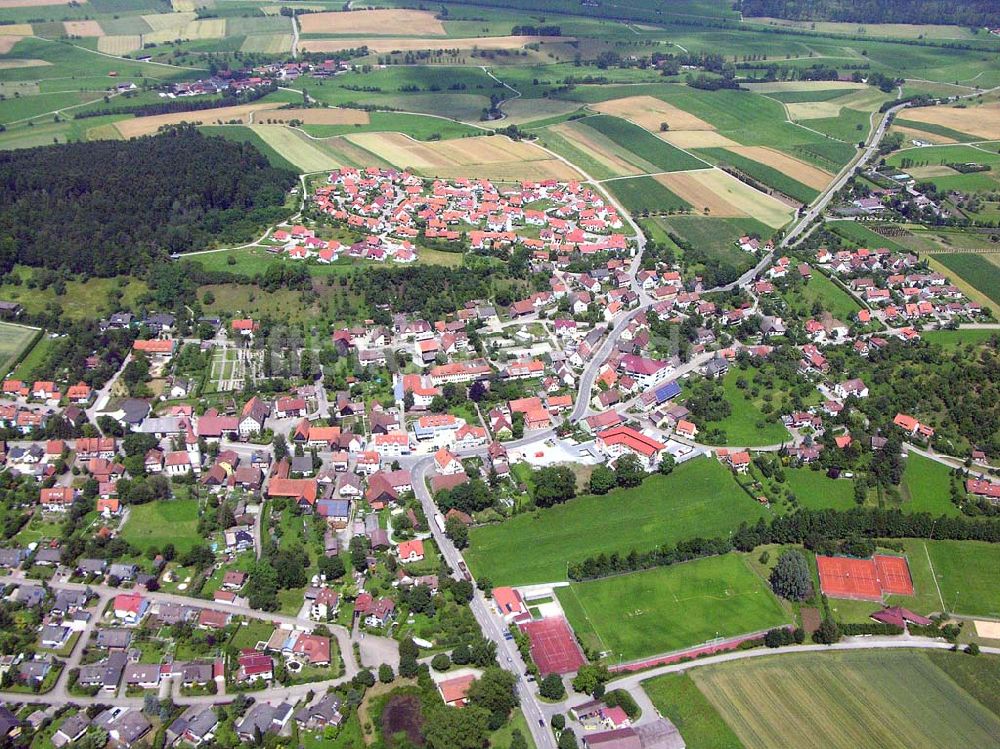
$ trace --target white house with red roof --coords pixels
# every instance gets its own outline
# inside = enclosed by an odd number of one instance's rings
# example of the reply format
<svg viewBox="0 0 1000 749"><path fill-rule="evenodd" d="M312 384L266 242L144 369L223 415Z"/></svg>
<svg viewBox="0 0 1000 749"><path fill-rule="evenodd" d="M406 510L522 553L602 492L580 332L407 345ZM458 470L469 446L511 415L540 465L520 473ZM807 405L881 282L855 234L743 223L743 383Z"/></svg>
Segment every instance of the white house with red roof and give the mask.
<svg viewBox="0 0 1000 749"><path fill-rule="evenodd" d="M636 456L646 470L652 470L658 465L666 445L653 438L627 426L618 426L599 432L596 437L596 444L598 449L608 460L613 462L623 455L631 454Z"/></svg>

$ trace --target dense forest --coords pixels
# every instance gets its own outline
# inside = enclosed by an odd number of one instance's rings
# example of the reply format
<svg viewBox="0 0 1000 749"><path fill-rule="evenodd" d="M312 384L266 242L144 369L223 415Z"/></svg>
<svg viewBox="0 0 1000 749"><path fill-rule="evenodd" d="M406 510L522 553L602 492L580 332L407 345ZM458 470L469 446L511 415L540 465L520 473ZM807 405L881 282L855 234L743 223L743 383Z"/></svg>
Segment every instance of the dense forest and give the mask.
<svg viewBox="0 0 1000 749"><path fill-rule="evenodd" d="M945 0L742 0L742 11L745 17L763 16L794 20L851 22L861 24L872 23L949 24L981 28L996 25L1000 7L996 0L966 0L962 2L949 2Z"/></svg>
<svg viewBox="0 0 1000 749"><path fill-rule="evenodd" d="M215 243L238 243L252 239L264 226L284 218L285 193L297 182L295 173L275 168L252 146L204 136L192 128L182 127L158 135L124 142L102 141L54 145L0 154L0 272L8 272L14 263L69 270L86 275L109 276L124 274L140 275L170 254L200 249Z"/></svg>

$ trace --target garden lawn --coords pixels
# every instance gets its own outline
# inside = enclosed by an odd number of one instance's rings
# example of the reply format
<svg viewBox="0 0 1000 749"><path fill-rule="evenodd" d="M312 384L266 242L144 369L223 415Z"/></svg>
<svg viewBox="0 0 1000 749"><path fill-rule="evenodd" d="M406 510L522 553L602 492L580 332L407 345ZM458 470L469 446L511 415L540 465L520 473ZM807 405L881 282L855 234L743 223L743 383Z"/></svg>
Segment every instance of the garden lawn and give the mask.
<svg viewBox="0 0 1000 749"><path fill-rule="evenodd" d="M961 515L961 510L952 503L950 497L950 470L947 466L918 454L912 452L907 455L903 478L903 495L909 499L902 504L902 509L911 512L928 512L936 516L942 515L955 516Z"/></svg>
<svg viewBox="0 0 1000 749"><path fill-rule="evenodd" d="M688 673L675 673L658 677L642 682L641 686L660 713L676 725L688 746L700 749L741 749L742 744L718 712L699 690Z"/></svg>
<svg viewBox="0 0 1000 749"><path fill-rule="evenodd" d="M504 523L471 528L470 547L464 555L476 577L486 576L496 585L518 585L566 580L568 564L596 554L649 549L695 536L714 537L728 534L744 521L752 524L768 512L747 496L738 486L727 469L713 459L699 458L680 464L670 476L651 475L640 487L614 491L605 496L586 495L558 506L518 515Z"/></svg>
<svg viewBox="0 0 1000 749"><path fill-rule="evenodd" d="M785 295L789 305L805 316L810 316L813 306L817 302L837 319L849 324L851 320L851 316L859 310L860 306L856 300L823 273L814 269L810 278L803 286L797 286Z"/></svg>
<svg viewBox="0 0 1000 749"><path fill-rule="evenodd" d="M822 746L831 749L853 749L857 747L976 746L993 746L1000 731L1000 719L948 677L922 652L861 652L787 654L691 669L691 678L748 749L757 747L790 746Z"/></svg>
<svg viewBox="0 0 1000 749"><path fill-rule="evenodd" d="M195 499L172 499L131 506L129 510L129 517L122 534L123 539L144 551L152 547L162 550L166 544L172 543L180 556L203 541L197 531L199 502Z"/></svg>
<svg viewBox="0 0 1000 749"><path fill-rule="evenodd" d="M721 421L709 422L698 426L703 427L711 426L725 431L726 437L725 444L743 447L756 447L782 443L790 440L790 435L779 419L780 410L776 409L772 414L766 415L761 411L762 397L751 398L748 388L744 389L737 387L737 380L742 377L749 380L753 369L745 371L733 366L722 380L725 398L731 405L731 414Z"/></svg>
<svg viewBox="0 0 1000 749"><path fill-rule="evenodd" d="M576 634L591 649L605 653L610 661L629 660L693 646L717 637L730 637L788 623L788 617L765 581L755 574L741 554L731 553L670 566L557 588L557 595Z"/></svg>
<svg viewBox="0 0 1000 749"><path fill-rule="evenodd" d="M849 510L856 506L854 499L854 481L843 479L831 479L823 471L802 467L784 469L787 484L803 508L813 510L824 509Z"/></svg>

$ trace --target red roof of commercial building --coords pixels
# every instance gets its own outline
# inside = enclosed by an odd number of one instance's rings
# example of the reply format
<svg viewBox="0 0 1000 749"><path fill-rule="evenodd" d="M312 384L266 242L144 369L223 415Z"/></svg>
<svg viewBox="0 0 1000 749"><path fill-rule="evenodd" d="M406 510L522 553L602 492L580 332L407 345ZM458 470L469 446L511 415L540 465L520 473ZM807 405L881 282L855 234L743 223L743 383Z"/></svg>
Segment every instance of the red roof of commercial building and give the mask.
<svg viewBox="0 0 1000 749"><path fill-rule="evenodd" d="M662 443L641 433L629 427L621 426L599 432L596 437L607 445L621 444L631 450L650 457L663 450L666 446Z"/></svg>
<svg viewBox="0 0 1000 749"><path fill-rule="evenodd" d="M274 477L270 480L267 490L270 497L291 497L296 499L303 498L310 504L315 504L318 492L317 482L313 479L295 479Z"/></svg>

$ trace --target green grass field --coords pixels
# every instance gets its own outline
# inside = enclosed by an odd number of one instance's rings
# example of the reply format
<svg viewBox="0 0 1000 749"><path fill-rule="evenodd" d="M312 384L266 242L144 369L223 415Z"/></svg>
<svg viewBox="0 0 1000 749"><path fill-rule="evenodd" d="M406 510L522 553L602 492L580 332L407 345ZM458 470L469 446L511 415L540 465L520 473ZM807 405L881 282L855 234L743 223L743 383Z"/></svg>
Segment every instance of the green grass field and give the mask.
<svg viewBox="0 0 1000 749"><path fill-rule="evenodd" d="M986 654L976 658L970 658L948 652L930 651L926 655L937 667L943 671L961 687L975 697L995 714L1000 716L1000 656Z"/></svg>
<svg viewBox="0 0 1000 749"><path fill-rule="evenodd" d="M952 272L963 279L972 286L984 294L995 303L1000 304L1000 267L981 255L973 253L942 253L932 255L933 259L941 263Z"/></svg>
<svg viewBox="0 0 1000 749"><path fill-rule="evenodd" d="M767 390L762 390L756 397L751 395L748 388L740 388L737 383L741 378L748 379L756 370L743 371L732 367L722 380L724 396L731 406L731 413L723 420L705 423L698 426L717 428L724 431L726 438L723 444L741 447L753 447L777 444L791 440L790 434L780 421L780 410L773 411L768 416L761 410Z"/></svg>
<svg viewBox="0 0 1000 749"><path fill-rule="evenodd" d="M785 746L822 746L831 749L866 747L904 748L939 745L992 746L1000 732L1000 719L935 666L925 654L914 652L872 652L787 654L691 669L691 678L746 748Z"/></svg>
<svg viewBox="0 0 1000 749"><path fill-rule="evenodd" d="M705 148L697 149L698 153L708 155L714 162L728 164L764 184L806 205L819 195L819 191L797 181L775 168L723 148Z"/></svg>
<svg viewBox="0 0 1000 749"><path fill-rule="evenodd" d="M724 535L744 521L752 523L768 513L740 490L728 470L712 459L699 458L680 465L669 477L651 476L639 487L627 490L616 490L605 496L584 496L559 506L518 515L502 524L480 526L471 529L466 559L475 575L488 577L497 585L526 584L566 580L567 563L581 560L590 555L617 551L626 553L632 548L647 550L664 543L672 543L698 535L709 537Z"/></svg>
<svg viewBox="0 0 1000 749"><path fill-rule="evenodd" d="M129 519L122 533L124 539L144 551L152 547L162 549L167 543L172 543L179 554L183 554L202 541L197 531L199 502L194 499L184 500L174 499L131 506Z"/></svg>
<svg viewBox="0 0 1000 749"><path fill-rule="evenodd" d="M651 220L667 229L671 230L688 241L701 251L718 260L722 266L744 270L753 264L754 258L734 245L737 239L743 235L756 234L767 240L773 233L773 229L765 224L753 218L728 218L695 216L681 216L659 217Z"/></svg>
<svg viewBox="0 0 1000 749"><path fill-rule="evenodd" d="M895 118L894 124L932 134L943 136L959 142L970 142L979 140L979 138L957 130L933 123L911 120L904 118Z"/></svg>
<svg viewBox="0 0 1000 749"><path fill-rule="evenodd" d="M830 221L826 225L831 230L855 246L870 248L887 248L897 252L911 252L908 248L886 237L881 236L859 222L851 221Z"/></svg>
<svg viewBox="0 0 1000 749"><path fill-rule="evenodd" d="M627 120L607 115L598 115L585 118L578 122L583 125L599 132L637 157L633 161L635 165L649 172L661 171L665 172L709 168L707 163L673 146Z"/></svg>
<svg viewBox="0 0 1000 749"><path fill-rule="evenodd" d="M785 469L786 482L802 507L808 509L833 509L844 511L855 507L853 482L849 480L829 478L824 471L811 469L807 467Z"/></svg>
<svg viewBox="0 0 1000 749"><path fill-rule="evenodd" d="M785 294L787 303L800 314L807 317L811 316L813 306L817 302L837 319L848 324L851 322L851 316L861 308L859 303L846 291L820 271L814 269L810 280Z"/></svg>
<svg viewBox="0 0 1000 749"><path fill-rule="evenodd" d="M936 516L943 515L958 516L962 513L950 500L950 470L947 466L912 452L907 456L902 485L905 499L902 509L912 512L928 512Z"/></svg>
<svg viewBox="0 0 1000 749"><path fill-rule="evenodd" d="M975 346L990 341L995 337L1000 337L1000 331L985 329L962 329L960 330L939 330L922 332L921 336L923 340L941 345L947 349L954 348L968 344Z"/></svg>
<svg viewBox="0 0 1000 749"><path fill-rule="evenodd" d="M675 724L689 747L701 749L742 749L742 744L718 712L699 690L688 673L673 673L643 681L641 686L659 712Z"/></svg>
<svg viewBox="0 0 1000 749"><path fill-rule="evenodd" d="M38 334L38 330L10 323L0 322L0 376L8 372L24 353L30 344L34 341Z"/></svg>
<svg viewBox="0 0 1000 749"><path fill-rule="evenodd" d="M369 114L370 122L366 125L305 125L301 128L314 137L323 138L362 132L401 132L419 140L444 140L466 136L482 135L484 131L474 127L439 117L432 117L424 115L389 112L373 112Z"/></svg>
<svg viewBox="0 0 1000 749"><path fill-rule="evenodd" d="M1000 568L1000 547L985 542L969 541L925 541L946 609L965 615L977 615L993 617L1000 617L1000 587L996 583L996 573Z"/></svg>
<svg viewBox="0 0 1000 749"><path fill-rule="evenodd" d="M765 581L754 574L741 555L733 553L675 565L558 588L556 593L575 632L590 649L606 653L609 660L629 660L693 646L717 637L729 637L784 624L788 619Z"/></svg>
<svg viewBox="0 0 1000 749"><path fill-rule="evenodd" d="M603 183L603 187L612 193L615 198L629 211L634 214L646 212L657 213L666 213L676 211L682 211L691 207L688 203L650 176L641 176L627 179L617 179Z"/></svg>

